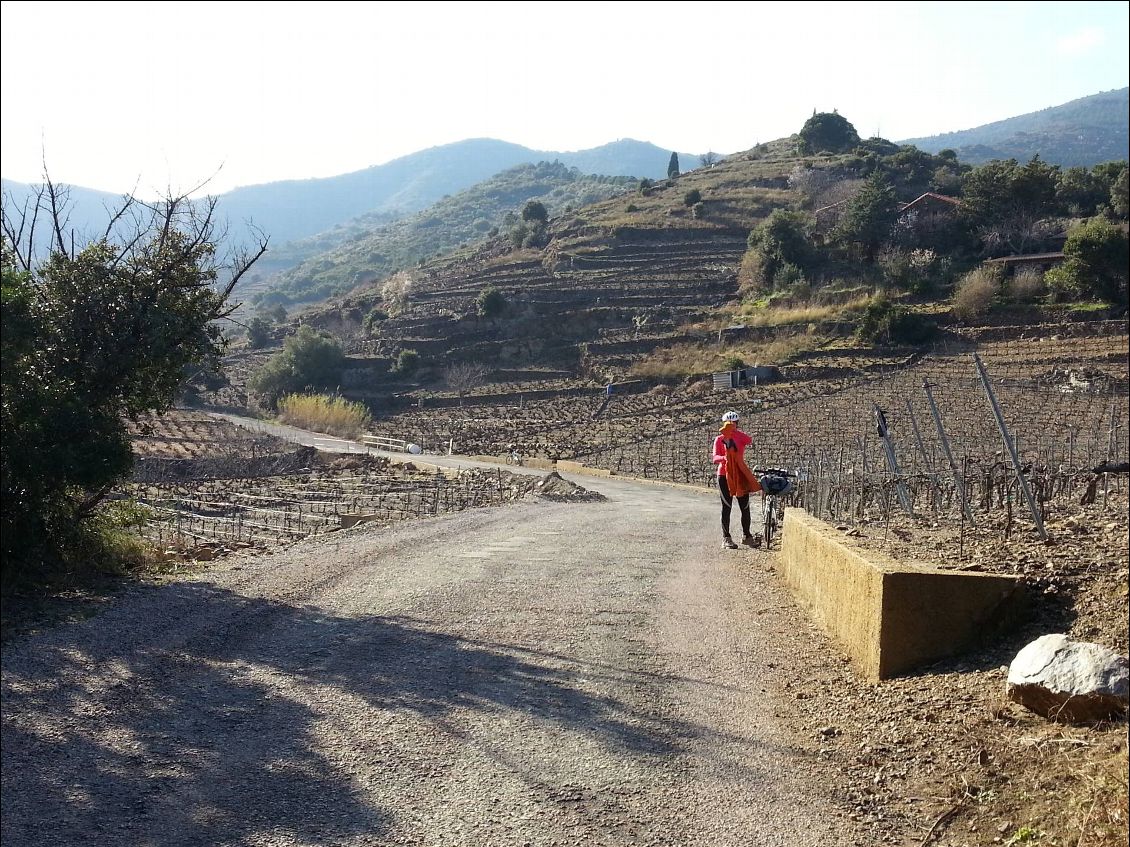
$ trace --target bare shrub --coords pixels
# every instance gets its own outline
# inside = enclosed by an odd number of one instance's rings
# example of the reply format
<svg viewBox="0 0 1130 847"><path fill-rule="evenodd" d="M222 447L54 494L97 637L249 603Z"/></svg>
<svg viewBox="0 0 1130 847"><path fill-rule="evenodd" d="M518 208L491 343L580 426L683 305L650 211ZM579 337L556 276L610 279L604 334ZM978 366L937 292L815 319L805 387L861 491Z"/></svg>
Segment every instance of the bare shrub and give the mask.
<svg viewBox="0 0 1130 847"><path fill-rule="evenodd" d="M445 382L449 389L456 392L461 400L469 392L483 384L492 370L489 366L476 362L457 362L448 366L444 373Z"/></svg>
<svg viewBox="0 0 1130 847"><path fill-rule="evenodd" d="M983 265L964 275L958 283L953 302L953 313L961 319L968 321L987 314L992 307L993 301L1000 289L1000 273L997 269Z"/></svg>
<svg viewBox="0 0 1130 847"><path fill-rule="evenodd" d="M1034 268L1025 268L1017 271L1009 281L1007 287L1010 298L1019 302L1033 302L1044 296L1047 290L1042 272Z"/></svg>
<svg viewBox="0 0 1130 847"><path fill-rule="evenodd" d="M399 271L386 280L381 289L381 294L385 307L385 311L390 315L398 315L406 309L410 301L415 279L409 271Z"/></svg>

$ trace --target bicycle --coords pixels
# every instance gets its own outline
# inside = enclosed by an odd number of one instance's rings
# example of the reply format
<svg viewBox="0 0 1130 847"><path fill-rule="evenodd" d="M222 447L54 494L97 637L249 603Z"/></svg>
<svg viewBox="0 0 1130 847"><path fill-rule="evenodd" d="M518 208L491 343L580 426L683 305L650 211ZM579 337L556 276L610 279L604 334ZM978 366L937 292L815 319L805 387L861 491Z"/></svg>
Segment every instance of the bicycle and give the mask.
<svg viewBox="0 0 1130 847"><path fill-rule="evenodd" d="M523 466L523 461L521 455L515 450L510 450L506 456L506 463L510 465Z"/></svg>
<svg viewBox="0 0 1130 847"><path fill-rule="evenodd" d="M782 495L790 493L795 487L796 474L780 468L754 468L762 488L763 504L763 543L766 550L770 549L773 539L780 534L784 518L784 505L779 499Z"/></svg>

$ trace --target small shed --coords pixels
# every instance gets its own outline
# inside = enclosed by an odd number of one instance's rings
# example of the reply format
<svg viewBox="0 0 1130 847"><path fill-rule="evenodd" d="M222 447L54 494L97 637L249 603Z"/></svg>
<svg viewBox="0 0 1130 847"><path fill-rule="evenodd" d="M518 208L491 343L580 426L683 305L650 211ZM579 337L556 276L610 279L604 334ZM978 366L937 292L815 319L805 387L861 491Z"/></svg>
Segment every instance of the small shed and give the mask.
<svg viewBox="0 0 1130 847"><path fill-rule="evenodd" d="M715 391L733 389L777 381L781 379L780 369L775 366L755 366L737 370L713 373L713 387Z"/></svg>

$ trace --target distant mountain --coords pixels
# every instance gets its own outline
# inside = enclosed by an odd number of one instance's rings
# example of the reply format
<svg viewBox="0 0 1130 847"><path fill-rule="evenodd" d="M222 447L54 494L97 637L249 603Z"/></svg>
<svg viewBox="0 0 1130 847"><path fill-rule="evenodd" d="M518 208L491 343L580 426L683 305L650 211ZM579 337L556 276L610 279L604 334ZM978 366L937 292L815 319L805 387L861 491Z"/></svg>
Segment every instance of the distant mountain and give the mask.
<svg viewBox="0 0 1130 847"><path fill-rule="evenodd" d="M219 196L218 212L228 220L234 238L247 238L242 224L250 222L270 236L272 247L329 230L335 226L367 213L387 213L400 218L418 212L446 196L463 190L515 165L555 160L586 173L653 178L665 178L671 151L646 142L624 139L592 149L570 152L537 151L520 145L492 139L469 139L416 152L379 166L328 178L283 181L238 188ZM83 231L106 224L101 207L84 202L80 208L76 202L73 218ZM680 163L684 171L698 166L697 155L679 153ZM14 195L29 190L27 185L3 180L5 192L11 184ZM76 198L103 194L75 187L73 194Z"/></svg>
<svg viewBox="0 0 1130 847"><path fill-rule="evenodd" d="M1027 161L1037 154L1046 162L1066 166L1092 166L1103 162L1127 159L1130 154L1128 127L1130 120L1130 87L1077 99L1064 104L970 129L928 137L903 140L898 143L912 145L933 154L947 148L956 150L961 161L972 164L979 164L995 159L1013 159Z"/></svg>
<svg viewBox="0 0 1130 847"><path fill-rule="evenodd" d="M482 240L507 228L508 221L516 217L528 200L542 201L551 216L633 191L637 184L635 176L591 176L558 161L518 165L440 201L413 215L393 220L384 212L371 212L309 238L295 241L275 252L275 261L294 266L255 287L258 299L268 303L290 303L320 300L414 265L419 261Z"/></svg>
<svg viewBox="0 0 1130 847"><path fill-rule="evenodd" d="M74 236L76 243L84 243L93 237L102 235L111 218L111 213L122 205L124 196L75 186L63 186L69 205L69 213L66 237ZM32 199L34 191L32 186L2 178L0 182L5 210L11 205L15 213ZM49 234L41 217L37 225L37 243L43 244Z"/></svg>

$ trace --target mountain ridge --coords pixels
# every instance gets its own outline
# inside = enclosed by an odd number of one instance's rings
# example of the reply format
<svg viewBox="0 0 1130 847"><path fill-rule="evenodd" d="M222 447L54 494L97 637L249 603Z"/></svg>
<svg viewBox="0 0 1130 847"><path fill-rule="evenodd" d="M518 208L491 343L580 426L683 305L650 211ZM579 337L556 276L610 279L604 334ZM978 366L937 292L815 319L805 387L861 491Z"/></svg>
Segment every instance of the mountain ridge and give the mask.
<svg viewBox="0 0 1130 847"><path fill-rule="evenodd" d="M240 187L218 195L218 209L235 234L247 241L251 234L243 229L246 221L264 231L275 246L316 234L366 213L392 212L402 217L422 210L446 196L465 189L516 165L555 160L588 174L658 178L665 177L671 151L648 142L625 139L578 151L540 151L499 139L475 138L427 148L369 168L329 177L287 180ZM87 202L87 196L119 199L120 195L72 185L72 196L83 199L82 209L95 209L93 202ZM32 190L29 184L3 179L4 191L18 199ZM678 153L684 167L698 164L697 154Z"/></svg>
<svg viewBox="0 0 1130 847"><path fill-rule="evenodd" d="M1066 167L1079 166L1089 167L1107 161L1126 159L1130 153L1130 87L1098 93L1039 110L967 129L931 136L901 140L899 144L915 146L932 154L947 148L954 150L962 162L980 164L995 159L1027 160L1038 153L1044 161Z"/></svg>

